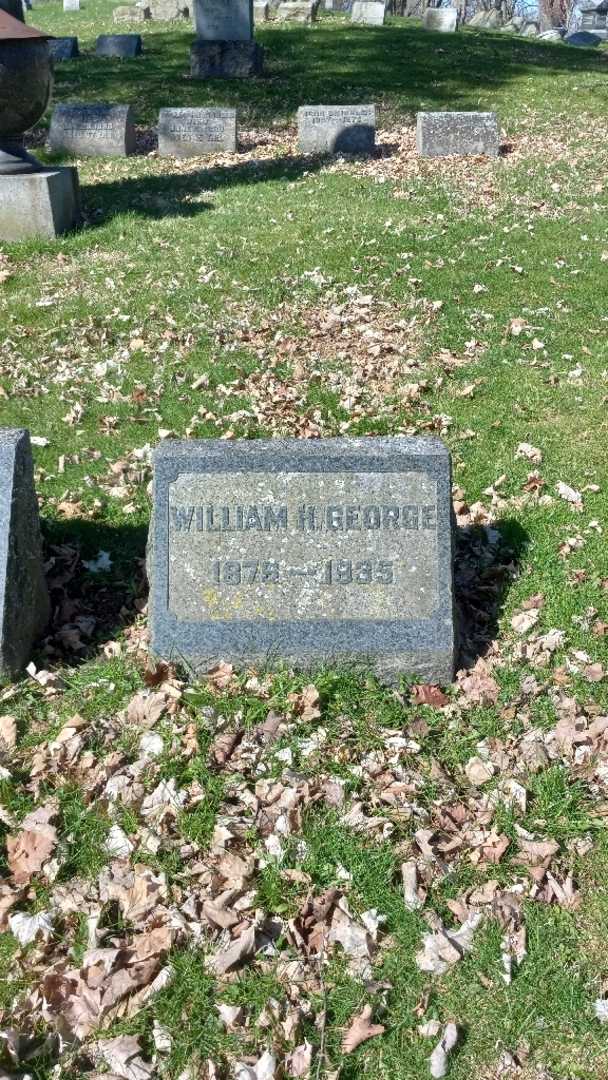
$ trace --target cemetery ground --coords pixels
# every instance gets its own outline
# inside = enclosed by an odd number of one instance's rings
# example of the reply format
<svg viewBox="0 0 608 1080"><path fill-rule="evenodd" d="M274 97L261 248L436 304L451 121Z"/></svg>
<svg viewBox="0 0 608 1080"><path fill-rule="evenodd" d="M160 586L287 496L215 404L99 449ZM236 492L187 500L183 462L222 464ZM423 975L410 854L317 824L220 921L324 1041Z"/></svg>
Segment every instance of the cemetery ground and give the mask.
<svg viewBox="0 0 608 1080"><path fill-rule="evenodd" d="M451 1022L459 1033L447 1065L450 1078L606 1078L608 850L606 455L608 229L606 211L608 65L604 53L486 34L433 35L395 19L377 30L326 17L315 27L263 27L268 75L239 83L194 83L186 77L190 29L143 24L145 56L129 63L91 58L95 35L112 29L110 3L94 0L67 14L52 0L36 8L34 23L55 33L78 33L84 59L57 66L55 100L129 102L135 109L141 153L123 160L78 160L87 227L59 241L0 247L0 414L3 425L28 427L33 435L54 620L27 676L0 691L0 1023L4 1075L50 1077L328 1077L412 1080L429 1076L429 1055ZM197 685L146 655L144 556L149 512L150 450L161 438L437 434L453 452L461 669L454 685L381 687L366 671L332 668L299 675L270 662L267 670L240 674L224 664ZM376 102L379 120L377 155L367 161L301 159L295 148L293 118L298 104ZM241 151L209 161L175 161L154 157L152 129L160 106L236 105L241 129ZM417 109L496 109L505 133L501 158L423 161L415 156L413 121Z"/></svg>

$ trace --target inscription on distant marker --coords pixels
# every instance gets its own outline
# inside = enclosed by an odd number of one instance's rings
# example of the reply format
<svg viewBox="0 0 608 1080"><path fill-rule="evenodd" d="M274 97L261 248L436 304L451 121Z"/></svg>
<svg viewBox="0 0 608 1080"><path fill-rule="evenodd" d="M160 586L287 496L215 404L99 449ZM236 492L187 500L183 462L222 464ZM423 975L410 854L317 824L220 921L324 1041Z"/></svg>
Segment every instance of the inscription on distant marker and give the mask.
<svg viewBox="0 0 608 1080"><path fill-rule="evenodd" d="M89 156L123 156L135 152L135 131L131 109L127 106L109 105L57 105L52 114L49 136L49 146L53 150Z"/></svg>
<svg viewBox="0 0 608 1080"><path fill-rule="evenodd" d="M375 142L375 105L335 106L318 105L320 106L303 106L298 109L298 130L299 148L302 153L368 153L373 150Z"/></svg>
<svg viewBox="0 0 608 1080"><path fill-rule="evenodd" d="M160 655L186 658L198 668L222 658L238 662L256 662L269 653L303 664L337 657L371 659L385 676L408 670L444 682L452 676L453 660L449 456L437 439L389 439L247 442L210 441L163 444L155 456L154 519L150 566L153 649Z"/></svg>
<svg viewBox="0 0 608 1080"><path fill-rule="evenodd" d="M236 153L236 110L217 108L162 108L159 114L158 134L159 138L159 155L164 156L187 157L225 152Z"/></svg>

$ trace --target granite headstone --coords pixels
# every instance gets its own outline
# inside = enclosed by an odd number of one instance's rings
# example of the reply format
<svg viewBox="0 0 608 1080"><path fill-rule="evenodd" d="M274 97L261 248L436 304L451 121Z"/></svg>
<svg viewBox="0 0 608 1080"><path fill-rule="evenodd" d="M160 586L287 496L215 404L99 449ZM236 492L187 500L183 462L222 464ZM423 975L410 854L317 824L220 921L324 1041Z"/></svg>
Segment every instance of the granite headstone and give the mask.
<svg viewBox="0 0 608 1080"><path fill-rule="evenodd" d="M33 642L44 630L50 614L49 598L44 577L38 508L33 479L33 467L29 435L27 430L0 428L0 680L13 678L28 662Z"/></svg>
<svg viewBox="0 0 608 1080"><path fill-rule="evenodd" d="M383 26L385 19L385 6L383 0L353 0L351 19L353 23L374 26Z"/></svg>
<svg viewBox="0 0 608 1080"><path fill-rule="evenodd" d="M52 115L49 134L49 145L52 150L93 157L125 156L135 152L135 131L132 112L130 106L100 104L90 105L67 105L56 105Z"/></svg>
<svg viewBox="0 0 608 1080"><path fill-rule="evenodd" d="M457 30L458 14L456 8L447 7L445 8L429 8L424 12L423 21L423 29L438 32L453 32Z"/></svg>
<svg viewBox="0 0 608 1080"><path fill-rule="evenodd" d="M356 659L371 663L388 680L409 672L431 682L447 682L453 677L454 631L452 588L452 525L450 461L446 447L437 439L396 437L309 440L166 441L155 453L153 515L148 552L151 646L156 654L204 670L221 659L239 664L262 663L270 657L302 665Z"/></svg>
<svg viewBox="0 0 608 1080"><path fill-rule="evenodd" d="M143 50L142 37L138 34L105 34L98 36L96 43L95 55L99 57L130 59L140 56Z"/></svg>
<svg viewBox="0 0 608 1080"><path fill-rule="evenodd" d="M261 74L263 69L263 50L253 39L253 0L195 0L194 8L197 39L191 50L191 76L196 79L221 78L244 78Z"/></svg>
<svg viewBox="0 0 608 1080"><path fill-rule="evenodd" d="M236 152L237 133L236 128L236 110L227 108L165 108L160 110L158 128L158 147L160 156L188 157L225 152Z"/></svg>
<svg viewBox="0 0 608 1080"><path fill-rule="evenodd" d="M418 153L425 157L437 157L451 155L485 155L494 157L498 155L500 140L498 123L496 114L491 112L422 112L417 114L417 127L416 136Z"/></svg>
<svg viewBox="0 0 608 1080"><path fill-rule="evenodd" d="M65 12L80 11L80 0L63 0L63 11Z"/></svg>
<svg viewBox="0 0 608 1080"><path fill-rule="evenodd" d="M280 22L293 22L311 25L317 18L318 10L318 6L315 0L286 0L278 4L276 11L276 19Z"/></svg>
<svg viewBox="0 0 608 1080"><path fill-rule="evenodd" d="M370 153L374 150L376 121L374 105L339 105L335 106L320 105L316 106L303 106L298 109L298 132L299 148L302 153Z"/></svg>
<svg viewBox="0 0 608 1080"><path fill-rule="evenodd" d="M60 62L79 57L79 53L78 38L74 36L64 36L49 40L49 51L52 58L55 62Z"/></svg>
<svg viewBox="0 0 608 1080"><path fill-rule="evenodd" d="M197 38L206 41L251 41L253 36L253 0L195 0L195 17Z"/></svg>

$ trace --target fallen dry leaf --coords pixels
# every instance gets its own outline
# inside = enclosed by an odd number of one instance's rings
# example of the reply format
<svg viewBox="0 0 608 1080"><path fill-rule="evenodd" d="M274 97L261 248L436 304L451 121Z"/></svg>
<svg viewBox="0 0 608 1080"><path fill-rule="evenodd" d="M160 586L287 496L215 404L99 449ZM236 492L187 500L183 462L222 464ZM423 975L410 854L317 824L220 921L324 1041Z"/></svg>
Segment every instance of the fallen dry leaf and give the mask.
<svg viewBox="0 0 608 1080"><path fill-rule="evenodd" d="M362 1010L353 1020L344 1035L342 1042L342 1049L343 1053L348 1054L352 1053L359 1045L368 1040L384 1033L385 1029L384 1025L371 1023L372 1006L367 1003Z"/></svg>

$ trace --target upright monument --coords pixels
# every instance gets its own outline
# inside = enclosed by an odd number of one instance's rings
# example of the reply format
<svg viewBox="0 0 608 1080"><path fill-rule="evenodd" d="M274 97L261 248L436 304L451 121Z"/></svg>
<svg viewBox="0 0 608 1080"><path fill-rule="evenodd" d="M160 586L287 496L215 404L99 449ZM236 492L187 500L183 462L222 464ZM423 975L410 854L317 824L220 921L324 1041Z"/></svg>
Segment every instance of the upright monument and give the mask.
<svg viewBox="0 0 608 1080"><path fill-rule="evenodd" d="M263 66L263 50L253 39L253 0L195 0L195 18L197 39L191 50L191 73L193 78L201 79L214 78L243 78L261 74Z"/></svg>
<svg viewBox="0 0 608 1080"><path fill-rule="evenodd" d="M26 25L0 9L0 240L17 241L36 236L54 237L72 228L80 219L78 177L76 168L42 167L24 148L24 133L38 121L47 107L52 85L52 71L47 34Z"/></svg>

